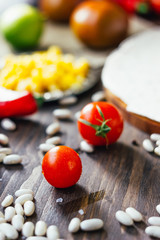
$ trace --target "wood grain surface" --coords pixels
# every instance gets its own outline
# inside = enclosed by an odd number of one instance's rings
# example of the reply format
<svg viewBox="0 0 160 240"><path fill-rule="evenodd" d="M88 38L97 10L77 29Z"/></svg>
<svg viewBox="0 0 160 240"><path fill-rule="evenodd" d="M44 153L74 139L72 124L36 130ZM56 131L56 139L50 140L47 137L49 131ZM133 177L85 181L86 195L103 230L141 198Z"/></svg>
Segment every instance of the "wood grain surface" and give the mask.
<svg viewBox="0 0 160 240"><path fill-rule="evenodd" d="M118 142L108 147L97 147L93 153L88 154L79 150L79 145L81 138L78 132L75 120L67 121L61 121L61 131L58 135L62 136L62 144L73 148L79 153L82 160L83 168L83 172L79 182L73 187L66 189L57 189L49 185L44 178L41 172L41 162L43 158L43 154L38 149L39 144L44 142L47 137L44 131L48 125L54 121L52 111L60 106L55 102L47 103L35 114L30 117L14 119L17 125L17 130L13 132L8 132L0 128L0 132L7 134L9 137L9 145L13 150L13 152L23 156L23 160L22 164L15 166L5 166L0 163L0 203L4 199L7 194L12 194L22 186L32 188L35 194L36 211L32 217L27 217L27 220L31 220L35 223L40 219L45 221L49 225L54 224L58 226L61 238L71 240L73 239L78 240L130 240L134 239L139 240L150 239L144 232L147 222L148 217L155 215L158 216L155 208L160 202L160 158L152 154L147 153L141 146L142 142L148 135L125 122L124 131ZM70 234L67 229L70 220L77 215L81 220L96 217L101 218L104 222L104 229L93 232L84 232L80 231L75 234ZM120 209L124 209L130 206L134 207L144 215L144 222L136 224L132 227L125 227L120 225L115 218L115 212ZM69 107L72 110L73 114L81 109L86 103L90 102L91 94L101 88L101 84L98 84L93 90L80 96L77 104ZM60 203L55 202L58 198L62 198L64 202ZM83 216L78 212L81 208L84 212ZM20 235L19 239L23 239Z"/></svg>

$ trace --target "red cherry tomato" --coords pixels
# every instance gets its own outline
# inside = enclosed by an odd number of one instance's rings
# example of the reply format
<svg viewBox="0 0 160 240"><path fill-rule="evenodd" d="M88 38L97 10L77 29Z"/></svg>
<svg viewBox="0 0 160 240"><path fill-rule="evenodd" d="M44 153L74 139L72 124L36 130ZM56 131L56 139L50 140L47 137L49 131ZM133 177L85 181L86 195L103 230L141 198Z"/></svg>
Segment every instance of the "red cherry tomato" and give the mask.
<svg viewBox="0 0 160 240"><path fill-rule="evenodd" d="M95 102L87 104L83 109L82 109L80 117L78 121L78 128L80 133L85 140L89 143L95 145L108 145L113 143L117 141L121 134L123 129L123 121L122 117L120 113L115 106L109 103L105 102Z"/></svg>
<svg viewBox="0 0 160 240"><path fill-rule="evenodd" d="M57 188L66 188L71 186L75 184L79 179L81 175L82 169L82 165L81 160L79 156L72 148L65 146L56 146L45 154L42 164L42 171L47 181L53 186Z"/></svg>
<svg viewBox="0 0 160 240"><path fill-rule="evenodd" d="M151 5L153 9L156 13L160 14L160 0L149 0L151 1Z"/></svg>

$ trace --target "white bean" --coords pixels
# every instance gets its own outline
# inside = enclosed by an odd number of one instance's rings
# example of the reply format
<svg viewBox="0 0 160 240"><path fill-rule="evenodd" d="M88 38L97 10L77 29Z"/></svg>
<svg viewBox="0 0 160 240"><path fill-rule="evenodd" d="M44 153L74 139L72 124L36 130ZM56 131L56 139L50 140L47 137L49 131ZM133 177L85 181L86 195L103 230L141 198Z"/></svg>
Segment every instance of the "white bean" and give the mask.
<svg viewBox="0 0 160 240"><path fill-rule="evenodd" d="M44 152L47 152L56 146L52 144L43 143L39 145L39 149Z"/></svg>
<svg viewBox="0 0 160 240"><path fill-rule="evenodd" d="M18 197L25 194L30 194L34 195L34 192L30 189L20 189L15 192L15 196Z"/></svg>
<svg viewBox="0 0 160 240"><path fill-rule="evenodd" d="M5 215L5 220L9 222L11 221L16 212L15 213L15 208L11 206L10 206L5 209L5 213L4 217Z"/></svg>
<svg viewBox="0 0 160 240"><path fill-rule="evenodd" d="M52 225L48 227L47 232L47 238L50 240L55 240L59 239L60 236L59 233L57 226L53 225Z"/></svg>
<svg viewBox="0 0 160 240"><path fill-rule="evenodd" d="M2 153L6 155L8 155L12 153L12 149L10 148L0 148L0 153Z"/></svg>
<svg viewBox="0 0 160 240"><path fill-rule="evenodd" d="M131 217L125 212L121 210L118 210L115 215L116 219L122 224L126 226L132 226L133 225L133 221Z"/></svg>
<svg viewBox="0 0 160 240"><path fill-rule="evenodd" d="M78 232L80 228L80 221L81 223L80 219L75 217L76 218L73 218L70 222L68 227L68 231L72 233Z"/></svg>
<svg viewBox="0 0 160 240"><path fill-rule="evenodd" d="M14 216L13 216L12 220L12 224L17 231L21 231L23 226L24 220L23 216L19 214Z"/></svg>
<svg viewBox="0 0 160 240"><path fill-rule="evenodd" d="M159 146L160 144L160 139L156 141L156 145Z"/></svg>
<svg viewBox="0 0 160 240"><path fill-rule="evenodd" d="M47 240L47 238L45 237L41 237L37 236L39 237L33 236L29 237L25 240Z"/></svg>
<svg viewBox="0 0 160 240"><path fill-rule="evenodd" d="M22 162L22 157L17 154L10 154L12 155L5 156L3 160L3 163L7 165L18 164Z"/></svg>
<svg viewBox="0 0 160 240"><path fill-rule="evenodd" d="M79 111L75 113L74 116L77 121L80 117L81 113L81 112L82 111Z"/></svg>
<svg viewBox="0 0 160 240"><path fill-rule="evenodd" d="M70 110L68 109L57 109L53 111L53 114L56 118L61 119L70 119L72 116L72 114Z"/></svg>
<svg viewBox="0 0 160 240"><path fill-rule="evenodd" d="M6 155L7 154L1 153L0 154L0 163L4 161L3 160Z"/></svg>
<svg viewBox="0 0 160 240"><path fill-rule="evenodd" d="M160 226L160 217L154 216L153 216L149 218L148 221L149 224L157 226Z"/></svg>
<svg viewBox="0 0 160 240"><path fill-rule="evenodd" d="M51 123L46 129L46 134L49 135L53 135L60 131L60 124L57 122L53 122L55 123Z"/></svg>
<svg viewBox="0 0 160 240"><path fill-rule="evenodd" d="M91 231L98 230L102 228L104 224L102 220L97 218L95 218L91 219L85 220L80 223L80 228L84 231Z"/></svg>
<svg viewBox="0 0 160 240"><path fill-rule="evenodd" d="M54 136L54 137L47 139L46 142L48 144L52 144L57 145L61 143L61 138L58 136Z"/></svg>
<svg viewBox="0 0 160 240"><path fill-rule="evenodd" d="M13 202L13 196L11 195L7 195L3 201L2 201L1 205L2 207L6 207L10 206Z"/></svg>
<svg viewBox="0 0 160 240"><path fill-rule="evenodd" d="M23 236L28 237L33 236L34 226L35 225L31 222L27 222L23 225L22 232Z"/></svg>
<svg viewBox="0 0 160 240"><path fill-rule="evenodd" d="M76 103L77 101L78 100L76 96L68 96L70 97L66 97L60 100L59 99L59 104L62 105L71 105Z"/></svg>
<svg viewBox="0 0 160 240"><path fill-rule="evenodd" d="M5 240L5 234L1 232L0 233L0 240Z"/></svg>
<svg viewBox="0 0 160 240"><path fill-rule="evenodd" d="M47 226L45 222L43 221L39 221L36 223L35 230L35 235L40 236L41 236L45 235L47 230Z"/></svg>
<svg viewBox="0 0 160 240"><path fill-rule="evenodd" d="M16 125L12 120L8 118L3 118L5 119L2 119L1 123L1 127L6 130L12 131L16 129Z"/></svg>
<svg viewBox="0 0 160 240"><path fill-rule="evenodd" d="M94 102L101 101L105 99L105 93L102 91L98 91L96 92L91 96L91 100Z"/></svg>
<svg viewBox="0 0 160 240"><path fill-rule="evenodd" d="M160 214L160 205L159 203L156 207L157 212Z"/></svg>
<svg viewBox="0 0 160 240"><path fill-rule="evenodd" d="M26 201L31 200L32 202L33 198L33 195L31 194L25 194L20 196L15 200L15 204L20 203L22 206Z"/></svg>
<svg viewBox="0 0 160 240"><path fill-rule="evenodd" d="M6 221L4 218L0 217L0 224L3 223L7 222Z"/></svg>
<svg viewBox="0 0 160 240"><path fill-rule="evenodd" d="M26 216L30 216L34 213L35 209L35 205L33 201L26 201L24 204L24 213Z"/></svg>
<svg viewBox="0 0 160 240"><path fill-rule="evenodd" d="M154 149L154 153L159 156L160 156L160 146L159 146Z"/></svg>
<svg viewBox="0 0 160 240"><path fill-rule="evenodd" d="M146 234L153 237L160 238L160 227L158 226L150 226L146 228L145 231Z"/></svg>
<svg viewBox="0 0 160 240"><path fill-rule="evenodd" d="M16 229L10 224L6 223L2 223L1 225L0 223L0 230L3 234L4 233L5 236L10 239L17 239L18 237L18 233Z"/></svg>
<svg viewBox="0 0 160 240"><path fill-rule="evenodd" d="M158 140L160 140L160 134L156 133L154 133L150 135L150 139L155 142Z"/></svg>
<svg viewBox="0 0 160 240"><path fill-rule="evenodd" d="M86 141L81 141L80 144L80 150L86 152L90 153L94 151L94 149L92 145L87 143Z"/></svg>
<svg viewBox="0 0 160 240"><path fill-rule="evenodd" d="M23 215L24 213L24 211L22 205L20 203L16 203L15 206L16 215L17 214Z"/></svg>
<svg viewBox="0 0 160 240"><path fill-rule="evenodd" d="M9 141L8 137L4 134L1 133L0 136L0 144L5 145L6 145L10 142Z"/></svg>
<svg viewBox="0 0 160 240"><path fill-rule="evenodd" d="M0 218L4 218L4 214L0 211Z"/></svg>
<svg viewBox="0 0 160 240"><path fill-rule="evenodd" d="M143 144L142 144L144 149L148 152L153 152L154 148L153 144L149 139L145 139L143 142Z"/></svg>
<svg viewBox="0 0 160 240"><path fill-rule="evenodd" d="M128 215L136 222L138 222L142 221L143 218L141 213L134 208L133 207L129 207L125 210Z"/></svg>

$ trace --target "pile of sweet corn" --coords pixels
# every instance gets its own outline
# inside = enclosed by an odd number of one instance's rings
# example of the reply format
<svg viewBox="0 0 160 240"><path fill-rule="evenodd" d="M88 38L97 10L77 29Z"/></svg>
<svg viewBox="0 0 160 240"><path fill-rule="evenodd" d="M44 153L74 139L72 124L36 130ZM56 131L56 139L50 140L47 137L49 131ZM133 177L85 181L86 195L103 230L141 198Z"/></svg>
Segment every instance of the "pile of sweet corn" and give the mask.
<svg viewBox="0 0 160 240"><path fill-rule="evenodd" d="M51 92L56 90L60 90L64 91L70 89L80 89L87 76L89 68L89 64L86 60L81 58L77 59L71 54L62 54L61 49L55 46L53 46L46 51L40 52L36 52L32 54L28 55L11 55L6 58L5 65L0 72L0 86L10 89L19 91L26 90L32 93L38 93Z"/></svg>

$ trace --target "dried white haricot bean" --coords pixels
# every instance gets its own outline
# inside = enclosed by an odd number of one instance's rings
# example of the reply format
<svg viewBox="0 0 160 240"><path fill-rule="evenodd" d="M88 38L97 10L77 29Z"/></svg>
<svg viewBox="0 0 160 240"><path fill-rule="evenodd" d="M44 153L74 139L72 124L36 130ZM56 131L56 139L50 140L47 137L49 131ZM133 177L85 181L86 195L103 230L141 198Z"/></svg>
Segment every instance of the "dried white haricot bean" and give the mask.
<svg viewBox="0 0 160 240"><path fill-rule="evenodd" d="M41 237L37 236L39 237L33 236L29 237L25 240L47 240L47 238L45 237ZM57 238L57 240L58 240L58 239Z"/></svg>
<svg viewBox="0 0 160 240"><path fill-rule="evenodd" d="M76 98L78 97L72 96L68 96L70 97L66 97L60 100L59 99L59 104L62 105L71 105L76 103L78 99Z"/></svg>
<svg viewBox="0 0 160 240"><path fill-rule="evenodd" d="M2 153L6 155L8 155L12 153L12 149L10 148L0 148L0 153Z"/></svg>
<svg viewBox="0 0 160 240"><path fill-rule="evenodd" d="M5 209L5 213L4 217L5 215L5 220L9 222L11 221L16 212L15 213L15 208L11 206L10 206Z"/></svg>
<svg viewBox="0 0 160 240"><path fill-rule="evenodd" d="M13 196L11 195L7 195L3 201L2 201L1 205L2 207L6 207L10 206L13 202Z"/></svg>
<svg viewBox="0 0 160 240"><path fill-rule="evenodd" d="M80 223L80 226L81 230L86 231L92 231L97 230L102 228L104 224L102 220L97 218L95 218L91 219L85 220Z"/></svg>
<svg viewBox="0 0 160 240"><path fill-rule="evenodd" d="M91 96L91 100L94 102L101 101L105 99L105 93L102 91L98 91L96 92Z"/></svg>
<svg viewBox="0 0 160 240"><path fill-rule="evenodd" d="M47 152L56 146L52 144L43 143L39 145L39 149L44 152Z"/></svg>
<svg viewBox="0 0 160 240"><path fill-rule="evenodd" d="M16 125L12 120L8 118L4 118L1 122L1 127L6 130L12 131L16 129Z"/></svg>
<svg viewBox="0 0 160 240"><path fill-rule="evenodd" d="M125 212L121 210L118 210L115 215L116 219L122 224L128 226L132 226L133 225L133 221L131 217Z"/></svg>
<svg viewBox="0 0 160 240"><path fill-rule="evenodd" d="M5 156L3 160L3 163L7 165L12 164L18 164L22 162L22 157L17 154L10 154L12 155Z"/></svg>
<svg viewBox="0 0 160 240"><path fill-rule="evenodd" d="M49 135L53 135L60 131L60 124L57 122L53 122L55 123L51 123L46 129L46 134Z"/></svg>
<svg viewBox="0 0 160 240"><path fill-rule="evenodd" d="M79 111L75 113L74 116L77 121L80 117L81 113L81 112L82 111Z"/></svg>
<svg viewBox="0 0 160 240"><path fill-rule="evenodd" d="M70 222L68 227L68 231L72 233L78 232L80 228L80 222L81 222L79 218L73 218Z"/></svg>
<svg viewBox="0 0 160 240"><path fill-rule="evenodd" d="M28 237L33 236L34 228L34 224L31 222L27 222L23 225L22 232L23 236Z"/></svg>
<svg viewBox="0 0 160 240"><path fill-rule="evenodd" d="M5 145L6 145L10 142L9 141L8 137L4 134L0 133L0 144Z"/></svg>
<svg viewBox="0 0 160 240"><path fill-rule="evenodd" d="M154 153L159 156L160 156L160 146L159 146L154 149Z"/></svg>
<svg viewBox="0 0 160 240"><path fill-rule="evenodd" d="M157 226L160 226L160 217L154 216L153 216L149 218L148 221L149 224Z"/></svg>
<svg viewBox="0 0 160 240"><path fill-rule="evenodd" d="M80 144L80 150L86 152L90 153L94 151L94 149L92 145L87 143L86 141L81 141Z"/></svg>
<svg viewBox="0 0 160 240"><path fill-rule="evenodd" d="M20 189L15 192L15 196L18 197L25 194L30 194L34 195L34 192L30 189Z"/></svg>
<svg viewBox="0 0 160 240"><path fill-rule="evenodd" d="M12 224L17 231L21 231L23 226L24 220L23 216L19 214L18 215L14 215L12 219Z"/></svg>
<svg viewBox="0 0 160 240"><path fill-rule="evenodd" d="M149 139L145 139L143 142L143 144L142 144L144 149L148 152L153 152L154 148L153 144Z"/></svg>
<svg viewBox="0 0 160 240"><path fill-rule="evenodd" d="M22 206L26 201L31 200L32 202L33 198L33 195L31 194L25 194L20 196L15 200L15 204L20 203Z"/></svg>
<svg viewBox="0 0 160 240"><path fill-rule="evenodd" d="M0 240L5 240L5 234L1 232L0 233Z"/></svg>
<svg viewBox="0 0 160 240"><path fill-rule="evenodd" d="M61 143L61 138L58 136L54 136L54 137L47 139L46 142L48 144L52 144L57 145Z"/></svg>
<svg viewBox="0 0 160 240"><path fill-rule="evenodd" d="M23 215L24 213L24 211L22 205L20 203L16 203L15 206L16 215L17 214Z"/></svg>
<svg viewBox="0 0 160 240"><path fill-rule="evenodd" d="M142 221L143 218L141 213L134 208L133 207L129 207L125 210L128 215L136 222L138 222Z"/></svg>
<svg viewBox="0 0 160 240"><path fill-rule="evenodd" d="M146 234L153 237L160 238L160 227L158 226L150 226L146 228L145 231Z"/></svg>
<svg viewBox="0 0 160 240"><path fill-rule="evenodd" d="M47 230L47 226L45 222L43 221L39 221L36 223L35 230L35 235L40 236L41 236L45 235Z"/></svg>
<svg viewBox="0 0 160 240"><path fill-rule="evenodd" d="M160 134L156 133L154 133L150 135L150 139L155 142L158 140L160 140Z"/></svg>
<svg viewBox="0 0 160 240"><path fill-rule="evenodd" d="M35 209L35 205L33 201L26 201L24 204L24 213L26 216L30 216L34 213Z"/></svg>
<svg viewBox="0 0 160 240"><path fill-rule="evenodd" d="M0 211L0 218L4 218L4 214Z"/></svg>
<svg viewBox="0 0 160 240"><path fill-rule="evenodd" d="M68 109L57 109L53 111L53 114L56 118L61 119L70 119L72 116L72 114L70 110Z"/></svg>
<svg viewBox="0 0 160 240"><path fill-rule="evenodd" d="M6 155L7 154L1 153L0 154L0 163L4 161L3 160Z"/></svg>
<svg viewBox="0 0 160 240"><path fill-rule="evenodd" d="M157 212L160 214L160 205L159 203L156 207Z"/></svg>
<svg viewBox="0 0 160 240"><path fill-rule="evenodd" d="M156 141L156 145L159 146L160 144L160 139Z"/></svg>
<svg viewBox="0 0 160 240"><path fill-rule="evenodd" d="M3 234L4 233L5 236L9 239L17 239L18 237L18 233L16 229L10 224L6 223L2 223L1 225L0 223L0 230Z"/></svg>
<svg viewBox="0 0 160 240"><path fill-rule="evenodd" d="M3 223L7 222L6 221L3 217L0 217L0 224Z"/></svg>
<svg viewBox="0 0 160 240"><path fill-rule="evenodd" d="M50 240L55 240L59 239L60 236L59 233L57 226L53 225L52 225L48 227L47 232L47 238Z"/></svg>

